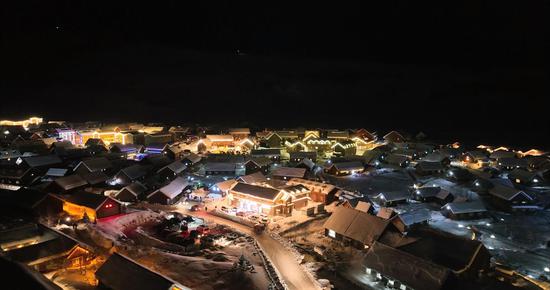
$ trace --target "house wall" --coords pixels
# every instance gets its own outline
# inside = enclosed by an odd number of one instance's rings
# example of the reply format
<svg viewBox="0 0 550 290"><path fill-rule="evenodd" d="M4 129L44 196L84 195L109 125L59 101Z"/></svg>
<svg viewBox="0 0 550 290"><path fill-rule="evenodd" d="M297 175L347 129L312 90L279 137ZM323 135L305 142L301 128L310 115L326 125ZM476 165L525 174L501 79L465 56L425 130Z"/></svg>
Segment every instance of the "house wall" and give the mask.
<svg viewBox="0 0 550 290"><path fill-rule="evenodd" d="M111 216L120 214L122 211L121 206L120 204L116 202L111 200L107 200L96 212L97 218L103 218Z"/></svg>

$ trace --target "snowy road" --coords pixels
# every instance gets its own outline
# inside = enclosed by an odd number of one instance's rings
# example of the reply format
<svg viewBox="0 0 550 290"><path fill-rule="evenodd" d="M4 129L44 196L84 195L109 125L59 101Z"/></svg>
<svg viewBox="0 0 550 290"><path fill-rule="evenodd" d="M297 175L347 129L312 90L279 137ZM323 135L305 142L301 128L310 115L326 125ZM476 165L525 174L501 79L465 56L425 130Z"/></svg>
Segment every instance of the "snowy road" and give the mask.
<svg viewBox="0 0 550 290"><path fill-rule="evenodd" d="M251 236L255 238L282 277L281 277L287 285L290 290L300 290L319 289L316 283L310 277L306 271L298 262L292 253L282 244L266 233L259 235L255 234L250 227L219 217L211 215L202 211L200 212L191 212L181 209L180 212L202 218L208 221L228 226Z"/></svg>

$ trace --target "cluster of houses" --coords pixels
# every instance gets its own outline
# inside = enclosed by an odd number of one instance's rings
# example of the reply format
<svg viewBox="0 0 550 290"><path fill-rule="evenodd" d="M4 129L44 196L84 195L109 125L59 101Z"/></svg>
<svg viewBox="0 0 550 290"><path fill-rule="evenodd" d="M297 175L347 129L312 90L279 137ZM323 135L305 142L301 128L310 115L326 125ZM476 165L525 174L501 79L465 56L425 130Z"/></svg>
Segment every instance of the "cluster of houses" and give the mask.
<svg viewBox="0 0 550 290"><path fill-rule="evenodd" d="M443 214L452 219L473 219L485 217L491 208L511 212L535 211L545 207L538 198L535 190L549 185L550 159L546 153L535 150L525 152L486 146L467 151L458 144L438 145L392 131L380 138L368 130L263 130L254 132L248 128L218 129L203 127L167 127L156 124L146 125L135 123L119 124L44 122L40 117L22 121L1 121L0 126L0 205L15 216L23 212L34 217L48 216L78 221L98 222L124 213L130 203L144 202L167 205L174 204L198 187L220 195L239 211L285 216L314 204L327 205L336 202L340 204L324 224L326 237L365 251L367 256L365 267L367 273L401 289L443 289L455 280L475 276L487 269L489 256L482 244L476 241L463 240L425 227L430 218L430 211L420 210L398 213L390 208L406 203L419 202L437 204ZM41 256L14 259L41 271L52 264L60 253L71 263L90 263L95 260L87 247L60 233L24 224L6 227L8 232L0 236L2 250L11 254L51 244L58 250L51 258ZM369 197L351 192L327 182L326 175L335 178L353 178L376 172L381 169L406 172L416 183L403 191L383 191ZM186 289L171 280L142 267L123 255L115 254L102 267L127 267L164 281L167 289ZM471 200L446 188L428 185L427 180L443 178L478 194L480 199ZM101 283L113 289L129 288L123 285L113 286L112 270L99 270L98 275ZM466 245L458 251L451 246L459 243Z"/></svg>
<svg viewBox="0 0 550 290"><path fill-rule="evenodd" d="M344 246L352 247L365 252L362 264L366 273L372 280L382 282L390 288L403 289L450 289L460 282L469 282L474 281L489 271L491 255L481 242L452 235L426 226L431 214L428 209L413 210L401 213L397 213L390 208L383 207L375 211L374 206L368 202L360 201L353 206L349 203L336 207L332 214L324 224L325 236Z"/></svg>

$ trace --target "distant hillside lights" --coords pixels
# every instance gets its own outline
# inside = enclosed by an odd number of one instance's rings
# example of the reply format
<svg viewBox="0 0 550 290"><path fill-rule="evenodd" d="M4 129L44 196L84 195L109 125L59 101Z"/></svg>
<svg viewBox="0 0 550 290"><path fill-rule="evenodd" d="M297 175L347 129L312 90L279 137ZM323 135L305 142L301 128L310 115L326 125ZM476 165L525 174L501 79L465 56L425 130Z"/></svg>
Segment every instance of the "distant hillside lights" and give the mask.
<svg viewBox="0 0 550 290"><path fill-rule="evenodd" d="M29 119L25 120L16 121L8 120L0 120L0 126L21 126L25 128L25 129L29 127L31 125L39 125L43 122L43 118L39 117L30 117Z"/></svg>

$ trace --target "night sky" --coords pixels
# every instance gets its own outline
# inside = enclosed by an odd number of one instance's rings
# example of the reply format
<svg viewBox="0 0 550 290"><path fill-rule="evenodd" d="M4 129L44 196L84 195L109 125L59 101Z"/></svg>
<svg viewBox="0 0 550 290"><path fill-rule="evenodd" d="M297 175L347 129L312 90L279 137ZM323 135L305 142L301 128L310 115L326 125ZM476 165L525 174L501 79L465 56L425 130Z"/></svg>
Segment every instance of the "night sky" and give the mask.
<svg viewBox="0 0 550 290"><path fill-rule="evenodd" d="M532 147L548 147L550 138L550 103L546 83L548 76L544 53L548 47L546 24L547 8L543 1L459 2L439 1L369 1L368 6L346 6L334 1L329 5L298 6L279 2L254 6L236 2L186 1L31 1L19 0L0 4L1 41L0 118L24 117L34 114L57 120L154 121L173 123L216 123L231 126L283 127L288 126L326 127L362 127L382 133L391 129L401 129L413 134L422 131L435 138L443 140L461 139L467 142L487 142Z"/></svg>

